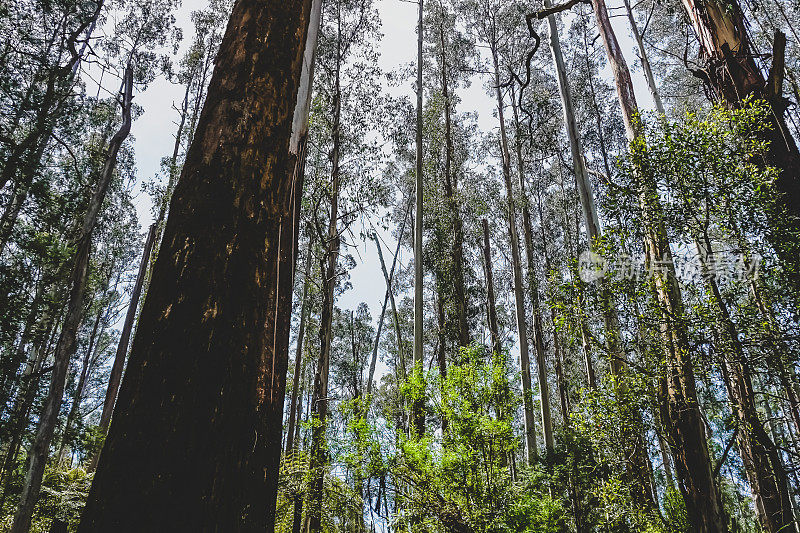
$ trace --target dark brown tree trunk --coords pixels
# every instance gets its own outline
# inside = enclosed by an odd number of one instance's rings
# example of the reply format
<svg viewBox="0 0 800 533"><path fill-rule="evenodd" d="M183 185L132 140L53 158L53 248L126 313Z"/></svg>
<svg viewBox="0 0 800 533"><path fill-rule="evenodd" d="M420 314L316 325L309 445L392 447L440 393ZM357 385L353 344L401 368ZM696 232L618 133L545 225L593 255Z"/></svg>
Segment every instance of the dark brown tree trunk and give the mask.
<svg viewBox="0 0 800 533"><path fill-rule="evenodd" d="M128 350L129 341L138 309L138 304L142 290L143 283L154 241L157 226L155 222L150 226L143 250L138 272L131 296L128 308L116 352L107 388L99 425L102 432L107 433L122 378L123 370ZM97 464L97 456L91 460L90 470L94 470Z"/></svg>
<svg viewBox="0 0 800 533"><path fill-rule="evenodd" d="M217 58L203 111L172 198L160 250L140 318L114 416L78 531L273 531L290 326L293 233L290 221L292 169L288 165L289 140L310 9L310 0L284 2L240 0L234 6Z"/></svg>
<svg viewBox="0 0 800 533"><path fill-rule="evenodd" d="M54 363L49 390L41 414L29 456L29 465L11 533L26 533L30 528L32 514L40 492L42 479L63 397L69 363L76 350L77 336L83 313L93 231L113 176L119 150L130 132L133 85L133 70L129 64L125 72L122 90L122 123L110 142L103 168L83 219L69 283L70 291L66 314L54 355Z"/></svg>
<svg viewBox="0 0 800 533"><path fill-rule="evenodd" d="M482 219L483 237L483 252L487 297L487 317L490 333L493 352L498 355L502 353L502 347L500 341L497 318L493 278L493 274L491 254L488 224L487 219Z"/></svg>

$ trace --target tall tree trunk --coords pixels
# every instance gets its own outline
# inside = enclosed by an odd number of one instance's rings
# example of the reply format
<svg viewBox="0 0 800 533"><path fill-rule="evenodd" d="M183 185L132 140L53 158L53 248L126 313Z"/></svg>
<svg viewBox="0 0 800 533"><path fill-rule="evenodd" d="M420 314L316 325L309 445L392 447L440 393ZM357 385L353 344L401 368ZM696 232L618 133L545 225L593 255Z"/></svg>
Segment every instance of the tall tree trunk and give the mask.
<svg viewBox="0 0 800 533"><path fill-rule="evenodd" d="M705 235L696 241L702 267L718 316L719 337L725 339L721 350L732 410L738 424L738 438L740 454L756 501L756 507L761 525L766 533L775 533L794 530L794 524L787 477L779 458L779 451L766 432L757 412L750 368L741 341L738 329L734 322L714 276L713 270L708 263L714 256L710 239Z"/></svg>
<svg viewBox="0 0 800 533"><path fill-rule="evenodd" d="M450 214L453 231L453 237L451 251L452 256L454 301L457 318L458 341L460 346L469 346L470 340L469 325L467 321L467 297L465 287L463 249L464 241L463 224L456 197L457 189L457 180L453 171L454 157L454 147L451 114L451 101L448 80L448 63L443 24L439 28L441 76L442 95L444 99L445 136L445 169L444 192Z"/></svg>
<svg viewBox="0 0 800 533"><path fill-rule="evenodd" d="M482 219L483 237L483 253L485 274L487 295L487 317L493 352L498 355L502 354L502 347L500 341L497 318L493 278L493 274L491 254L488 223L486 219Z"/></svg>
<svg viewBox="0 0 800 533"><path fill-rule="evenodd" d="M527 322L525 315L525 302L518 237L516 223L515 205L511 177L511 163L503 111L504 104L500 86L499 67L497 53L497 42L491 42L491 47L494 69L494 79L496 90L497 106L500 131L500 140L502 156L502 170L506 189L507 203L507 216L512 254L512 262L516 318L520 352L520 364L522 375L524 426L525 434L526 456L528 464L532 464L537 454L533 408Z"/></svg>
<svg viewBox="0 0 800 533"><path fill-rule="evenodd" d="M305 172L309 126L309 119L317 44L321 21L322 0L311 0L311 7L295 107L293 112L291 134L289 145L289 154L292 171L291 197L292 241L292 287L296 270L297 246L299 240L300 212ZM312 243L309 239L304 282L303 298L297 344L289 425L287 433L286 454L290 453L295 442L293 434L295 421L299 418L300 408L295 409L300 387L298 380L302 361L303 341L312 252ZM302 497L299 506L302 508Z"/></svg>
<svg viewBox="0 0 800 533"><path fill-rule="evenodd" d="M775 230L768 237L781 258L793 267L792 280L797 291L800 286L800 261L797 256L800 243L796 235L800 215L800 152L784 117L788 102L783 96L784 59L786 39L782 33L776 31L772 59L772 70L766 79L755 61L755 56L744 14L737 0L722 2L718 0L681 0L699 41L701 58L705 63L704 68L692 71L712 90L715 98L732 107L738 107L748 95L765 100L771 108L768 118L771 127L758 133L762 140L770 142L763 163L778 169L779 173L774 189L779 193L778 206L791 217L779 213L772 218Z"/></svg>
<svg viewBox="0 0 800 533"><path fill-rule="evenodd" d="M300 381L303 364L304 340L309 303L309 293L312 258L312 252L313 248L311 239L309 239L305 263L305 270L303 282L302 298L296 345L291 399L289 410L289 417L286 434L285 455L288 457L291 453L295 445L294 435L295 431L297 405L300 389Z"/></svg>
<svg viewBox="0 0 800 533"><path fill-rule="evenodd" d="M623 0L626 13L638 50L643 72L652 98L657 112L661 115L665 115L665 109L657 87L644 43L642 34L640 32L629 0Z"/></svg>
<svg viewBox="0 0 800 533"><path fill-rule="evenodd" d="M128 349L129 341L138 309L138 304L149 259L154 243L156 228L156 222L150 226L142 254L136 280L134 285L111 371L105 397L99 425L100 430L105 434L108 430L119 390ZM89 470L94 470L97 464L97 455L91 462Z"/></svg>
<svg viewBox="0 0 800 533"><path fill-rule="evenodd" d="M647 260L650 265L665 264L664 272L655 272L651 286L659 309L659 328L662 339L666 364L666 376L660 379L661 416L668 430L677 470L691 528L699 533L728 531L719 490L713 477L710 457L698 401L682 298L675 271L672 255L663 221L662 210L654 177L640 172L639 181L640 208L642 212ZM629 143L638 142L641 132L637 119L638 109L629 70L611 25L604 0L592 0L597 26L604 44L613 75Z"/></svg>
<svg viewBox="0 0 800 533"><path fill-rule="evenodd" d="M423 354L423 260L422 256L423 220L423 94L423 0L418 0L418 25L417 29L418 37L417 63L416 134L415 201L414 238L414 333L413 359L414 367L413 374L415 379L422 380ZM412 409L412 426L417 436L423 436L425 429L424 398L414 398Z"/></svg>
<svg viewBox="0 0 800 533"><path fill-rule="evenodd" d="M160 252L153 269L150 287L141 314L117 406L78 531L218 530L233 531L272 531L274 527L291 310L292 232L289 222L291 177L288 148L310 10L310 0L284 2L240 0L234 6L219 52L202 114L172 198Z"/></svg>
<svg viewBox="0 0 800 533"><path fill-rule="evenodd" d="M133 70L130 64L126 68L122 89L122 123L110 142L103 168L83 219L69 283L70 290L66 313L54 355L54 363L49 390L39 418L39 422L29 456L29 465L11 533L26 533L30 528L32 514L40 492L42 479L63 397L69 363L76 350L77 335L84 309L84 301L90 258L92 235L116 167L118 153L131 128L131 114L133 86Z"/></svg>
<svg viewBox="0 0 800 533"><path fill-rule="evenodd" d="M325 245L326 249L321 262L322 284L322 305L319 330L320 352L314 382L312 401L312 434L309 494L309 500L307 508L308 533L317 533L322 531L322 509L326 459L325 436L328 408L328 387L331 347L333 335L334 292L338 282L338 261L340 246L338 223L339 214L338 210L341 185L340 162L341 136L341 98L340 71L342 58L341 51L341 20L339 17L339 32L336 44L336 65L333 104L332 146L331 157L332 166L329 222Z"/></svg>
<svg viewBox="0 0 800 533"><path fill-rule="evenodd" d="M518 181L522 202L523 233L527 260L527 286L531 297L533 325L533 336L537 365L537 374L540 391L540 406L544 439L547 452L553 452L554 444L550 406L550 397L544 346L544 336L542 324L538 282L534 257L532 223L525 190L525 168L522 152L521 128L514 90L512 85L511 99L513 116L515 128L515 143L518 171Z"/></svg>

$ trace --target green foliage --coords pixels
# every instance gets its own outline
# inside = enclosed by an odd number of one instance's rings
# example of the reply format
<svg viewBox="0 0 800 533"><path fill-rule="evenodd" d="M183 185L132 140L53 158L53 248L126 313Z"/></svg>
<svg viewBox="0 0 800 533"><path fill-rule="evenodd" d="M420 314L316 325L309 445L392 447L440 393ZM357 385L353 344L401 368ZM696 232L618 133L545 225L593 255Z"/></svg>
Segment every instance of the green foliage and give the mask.
<svg viewBox="0 0 800 533"><path fill-rule="evenodd" d="M49 531L53 519L59 519L67 523L70 531L74 531L78 524L91 484L93 475L88 473L81 467L73 468L57 466L49 466L45 472L43 479L41 496L34 512L31 529L31 533L44 533ZM0 530L5 531L9 529L13 520L13 512L7 512L0 522Z"/></svg>
<svg viewBox="0 0 800 533"><path fill-rule="evenodd" d="M363 502L360 495L346 481L327 470L323 482L322 524L324 533L344 533L354 531L362 519ZM276 533L290 533L292 529L295 507L299 503L305 509L307 502L304 498L310 472L308 454L297 452L281 460L276 516Z"/></svg>
<svg viewBox="0 0 800 533"><path fill-rule="evenodd" d="M513 455L519 444L515 436L513 415L520 400L510 389L507 364L502 356L493 359L489 350L482 346L475 345L461 351L458 361L448 367L447 378L441 381L442 401L438 414L447 420L447 429L442 437L427 435L421 438L402 438L397 456L392 463L392 475L398 478L403 489L398 496L402 501L403 513L396 518L396 526L402 531L476 531L487 532L542 531L558 532L565 529L566 514L560 502L551 498L546 489L546 483L530 482L533 472L524 472L516 481L512 475Z"/></svg>
<svg viewBox="0 0 800 533"><path fill-rule="evenodd" d="M671 533L689 533L689 527L685 505L682 496L678 490L674 488L669 488L665 493L663 504L666 523L668 524L668 531Z"/></svg>

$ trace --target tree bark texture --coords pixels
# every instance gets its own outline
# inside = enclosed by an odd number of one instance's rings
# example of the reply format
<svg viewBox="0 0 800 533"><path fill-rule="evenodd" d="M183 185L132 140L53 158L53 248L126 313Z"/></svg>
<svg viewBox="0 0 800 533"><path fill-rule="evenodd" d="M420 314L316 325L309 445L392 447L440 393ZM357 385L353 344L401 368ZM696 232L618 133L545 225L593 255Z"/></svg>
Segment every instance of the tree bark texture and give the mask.
<svg viewBox="0 0 800 533"><path fill-rule="evenodd" d="M235 3L217 58L203 110L171 202L164 235L138 325L116 409L78 531L273 531L290 326L293 235L290 219L292 169L288 166L289 143L310 9L310 0L281 2L242 0Z"/></svg>

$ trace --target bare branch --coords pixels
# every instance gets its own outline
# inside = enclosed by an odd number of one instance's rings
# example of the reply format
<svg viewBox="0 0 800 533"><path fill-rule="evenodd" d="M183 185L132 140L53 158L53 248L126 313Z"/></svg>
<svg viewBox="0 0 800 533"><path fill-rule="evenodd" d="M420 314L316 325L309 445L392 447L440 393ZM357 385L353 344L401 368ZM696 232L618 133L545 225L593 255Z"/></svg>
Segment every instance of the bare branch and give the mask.
<svg viewBox="0 0 800 533"><path fill-rule="evenodd" d="M535 14L537 19L541 20L547 17L570 9L576 5L580 3L589 3L588 0L568 0L567 2L544 9L539 11Z"/></svg>

